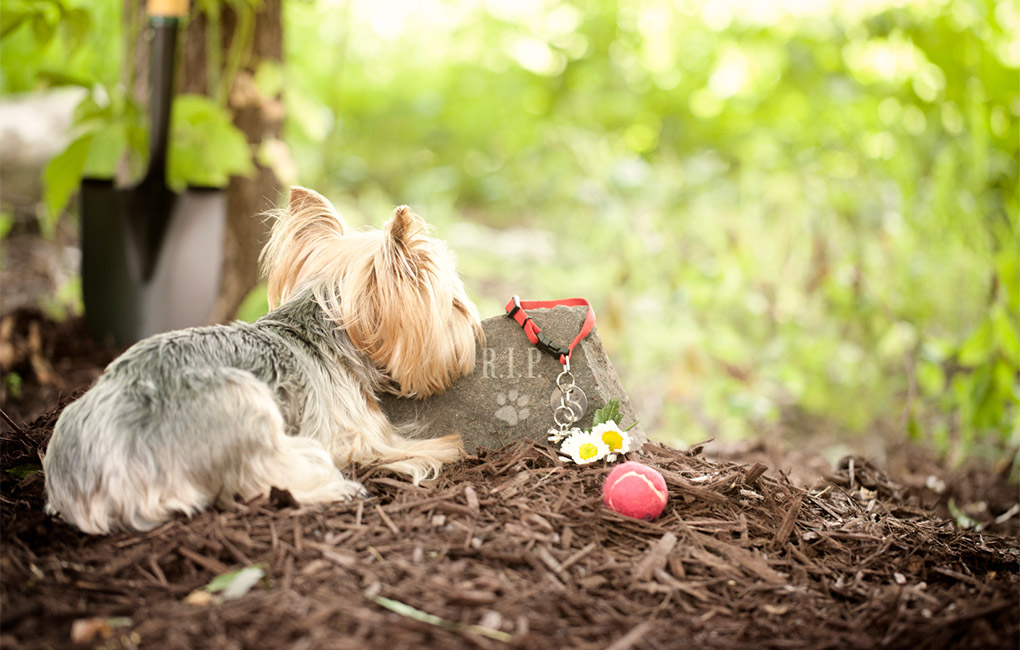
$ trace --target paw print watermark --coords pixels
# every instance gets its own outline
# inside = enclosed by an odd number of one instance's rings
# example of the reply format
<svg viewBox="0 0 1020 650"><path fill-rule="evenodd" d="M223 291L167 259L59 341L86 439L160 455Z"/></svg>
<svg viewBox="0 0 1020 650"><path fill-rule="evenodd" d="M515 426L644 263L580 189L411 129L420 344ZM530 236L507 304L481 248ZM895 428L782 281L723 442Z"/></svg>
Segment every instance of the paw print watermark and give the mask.
<svg viewBox="0 0 1020 650"><path fill-rule="evenodd" d="M519 422L528 418L530 414L530 410L528 406L530 399L529 395L525 394L519 394L517 390L510 390L509 393L498 392L496 396L496 401L500 406L494 414L496 418L505 422L511 426L515 426Z"/></svg>

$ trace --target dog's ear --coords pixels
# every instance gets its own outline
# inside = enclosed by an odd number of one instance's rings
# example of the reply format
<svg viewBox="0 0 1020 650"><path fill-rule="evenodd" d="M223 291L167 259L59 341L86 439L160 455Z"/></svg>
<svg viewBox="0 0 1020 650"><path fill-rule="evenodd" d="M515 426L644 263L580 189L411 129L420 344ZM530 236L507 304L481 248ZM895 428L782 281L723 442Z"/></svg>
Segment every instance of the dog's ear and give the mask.
<svg viewBox="0 0 1020 650"><path fill-rule="evenodd" d="M293 186L290 191L288 209L270 213L275 220L269 240L261 253L261 265L268 279L268 301L271 309L286 300L295 290L311 278L323 272L335 256L330 254L331 247L344 238L347 231L344 221L330 202L319 193L303 187Z"/></svg>
<svg viewBox="0 0 1020 650"><path fill-rule="evenodd" d="M290 218L308 222L308 227L317 227L329 232L324 232L321 234L334 234L345 235L347 228L342 218L331 203L319 193L310 189L295 185L290 188L288 211Z"/></svg>
<svg viewBox="0 0 1020 650"><path fill-rule="evenodd" d="M474 364L476 328L480 333L477 314L465 307L468 301L455 270L454 257L444 243L430 236L427 223L405 206L400 206L382 229L382 250L361 279L344 292L344 317L338 320L346 324L346 331L355 347L365 353L376 367L384 370L395 384L394 393L403 397L423 397L441 392L458 377L470 372Z"/></svg>
<svg viewBox="0 0 1020 650"><path fill-rule="evenodd" d="M395 209L393 217L383 226L386 253L384 259L388 260L392 269L403 277L412 278L416 277L424 250L419 250L428 239L428 227L424 220L405 205Z"/></svg>
<svg viewBox="0 0 1020 650"><path fill-rule="evenodd" d="M405 204L396 208L393 216L385 227L391 243L398 246L405 247L427 230L427 226L423 219L417 215Z"/></svg>

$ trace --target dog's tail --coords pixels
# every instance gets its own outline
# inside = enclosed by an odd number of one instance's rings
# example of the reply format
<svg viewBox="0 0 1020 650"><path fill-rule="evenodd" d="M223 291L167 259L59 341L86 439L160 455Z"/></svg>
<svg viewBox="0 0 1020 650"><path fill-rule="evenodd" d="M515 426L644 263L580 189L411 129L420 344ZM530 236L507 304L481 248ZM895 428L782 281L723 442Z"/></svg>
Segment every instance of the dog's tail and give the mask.
<svg viewBox="0 0 1020 650"><path fill-rule="evenodd" d="M444 464L455 462L463 457L464 451L463 444L460 436L456 434L438 438L411 440L394 433L395 442L393 451L381 458L381 467L409 476L416 486L421 480L437 477Z"/></svg>
<svg viewBox="0 0 1020 650"><path fill-rule="evenodd" d="M339 436L330 441L334 460L340 467L352 463L376 466L406 476L416 485L420 482L437 476L445 464L456 462L463 457L464 449L461 437L455 434L437 438L423 438L424 428L420 423L394 426L380 410L369 407L371 424L365 423L365 428L346 436Z"/></svg>

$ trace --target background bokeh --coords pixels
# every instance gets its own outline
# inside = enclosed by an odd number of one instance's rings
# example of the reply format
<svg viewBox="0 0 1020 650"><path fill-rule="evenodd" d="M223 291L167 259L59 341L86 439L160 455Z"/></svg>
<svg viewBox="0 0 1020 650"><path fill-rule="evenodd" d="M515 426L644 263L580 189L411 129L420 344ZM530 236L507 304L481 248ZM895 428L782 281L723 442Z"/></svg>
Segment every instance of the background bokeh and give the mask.
<svg viewBox="0 0 1020 650"><path fill-rule="evenodd" d="M254 80L267 93L282 89L287 115L284 137L258 153L283 179L314 187L332 199L352 225L379 225L397 203L411 204L460 255L462 274L483 315L496 315L513 292L531 300L584 295L593 302L601 335L648 432L663 441L729 440L768 433L803 442L822 436L851 445L914 438L954 457L1012 455L1020 441L1018 401L1020 270L1018 243L1018 150L1020 146L1020 3L1009 0L854 0L613 0L335 1L284 0L284 63L261 66ZM50 21L12 27L12 16L47 3L4 1L0 90L9 95L59 84L85 86L71 149L48 166L38 220L43 234L76 217L68 200L82 173L112 173L132 151L145 151L143 122L122 91L121 0L53 1L68 9ZM229 130L201 102L175 118L199 132L211 169L177 168L178 182L245 168ZM255 290L240 316L254 319L264 308L264 291Z"/></svg>

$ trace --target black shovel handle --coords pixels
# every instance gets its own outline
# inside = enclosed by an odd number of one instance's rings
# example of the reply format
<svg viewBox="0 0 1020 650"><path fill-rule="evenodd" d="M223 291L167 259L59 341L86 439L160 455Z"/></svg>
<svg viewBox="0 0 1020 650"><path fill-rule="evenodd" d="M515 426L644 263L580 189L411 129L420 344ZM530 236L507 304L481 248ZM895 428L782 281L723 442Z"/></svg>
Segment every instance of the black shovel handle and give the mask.
<svg viewBox="0 0 1020 650"><path fill-rule="evenodd" d="M151 96L150 107L151 127L149 149L149 166L142 184L158 183L165 186L166 179L170 118L173 95L177 34L180 19L187 14L189 0L149 0L147 8L153 32L151 71Z"/></svg>
<svg viewBox="0 0 1020 650"><path fill-rule="evenodd" d="M134 215L133 231L141 262L142 277L146 282L153 276L170 220L176 196L167 183L167 165L171 111L174 92L175 66L178 27L182 16L187 15L189 0L149 0L147 8L153 38L150 67L151 98L150 103L150 117L151 121L148 167L144 176L128 196L127 214Z"/></svg>

